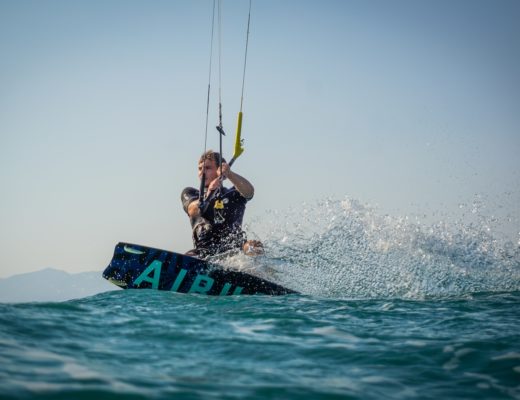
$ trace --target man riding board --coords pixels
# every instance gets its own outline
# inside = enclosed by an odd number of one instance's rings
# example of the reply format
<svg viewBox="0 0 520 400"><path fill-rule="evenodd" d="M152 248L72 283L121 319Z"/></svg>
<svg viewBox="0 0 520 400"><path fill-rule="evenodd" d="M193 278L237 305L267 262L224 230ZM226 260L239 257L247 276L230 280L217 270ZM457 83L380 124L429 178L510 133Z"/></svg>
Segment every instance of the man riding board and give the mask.
<svg viewBox="0 0 520 400"><path fill-rule="evenodd" d="M181 198L184 210L189 216L193 232L192 238L195 248L185 254L192 256L203 257L215 255L234 250L240 250L249 255L256 255L263 254L263 245L258 241L246 240L246 236L242 229L242 222L246 204L254 196L254 187L247 179L232 171L230 167L217 151L208 150L200 158L198 164L198 173L199 179L204 180L204 191L202 205L199 199L200 191L189 186L182 191ZM234 186L230 188L223 187L222 182L227 178Z"/></svg>

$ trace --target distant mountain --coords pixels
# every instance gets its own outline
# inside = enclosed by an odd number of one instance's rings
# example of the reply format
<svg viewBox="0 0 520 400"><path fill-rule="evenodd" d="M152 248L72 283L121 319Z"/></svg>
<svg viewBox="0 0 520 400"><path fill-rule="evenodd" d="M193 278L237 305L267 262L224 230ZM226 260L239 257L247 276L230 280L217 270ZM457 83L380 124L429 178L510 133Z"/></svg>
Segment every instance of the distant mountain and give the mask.
<svg viewBox="0 0 520 400"><path fill-rule="evenodd" d="M36 272L20 274L7 278L0 279L0 302L9 303L17 302L50 301L62 301L89 296L99 293L114 290L119 290L117 287L102 278L100 271L71 274L57 269L48 268Z"/></svg>

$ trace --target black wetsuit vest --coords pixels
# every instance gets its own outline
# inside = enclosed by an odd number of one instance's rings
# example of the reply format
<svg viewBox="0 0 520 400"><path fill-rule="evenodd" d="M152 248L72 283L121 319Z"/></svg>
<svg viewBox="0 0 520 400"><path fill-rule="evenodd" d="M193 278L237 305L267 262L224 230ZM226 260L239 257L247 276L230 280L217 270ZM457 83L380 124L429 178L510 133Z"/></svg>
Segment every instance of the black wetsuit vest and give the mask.
<svg viewBox="0 0 520 400"><path fill-rule="evenodd" d="M190 218L190 222L193 230L193 241L195 248L192 252L200 256L214 255L231 250L237 249L241 249L246 240L246 236L241 227L247 201L234 187L228 188L221 187L220 198L224 207L215 211L215 198L211 199L207 208L202 216ZM199 190L191 187L187 187L182 191L181 198L184 210L187 214L189 204L199 198Z"/></svg>

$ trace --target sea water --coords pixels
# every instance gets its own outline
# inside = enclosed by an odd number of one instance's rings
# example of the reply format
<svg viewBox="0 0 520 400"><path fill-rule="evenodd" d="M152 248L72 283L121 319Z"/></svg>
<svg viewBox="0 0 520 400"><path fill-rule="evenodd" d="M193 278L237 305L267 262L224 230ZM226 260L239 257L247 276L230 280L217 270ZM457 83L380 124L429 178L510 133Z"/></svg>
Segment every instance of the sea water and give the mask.
<svg viewBox="0 0 520 400"><path fill-rule="evenodd" d="M0 304L0 399L81 399L257 399L356 399L407 398L520 399L520 254L518 241L498 239L489 220L426 224L414 220L384 216L349 199L309 207L296 221L291 215L273 215L275 221L256 228L266 243L267 256L254 260L240 256L228 261L229 266L253 272L301 292L297 296L239 296L213 297L144 290L105 292L91 297L56 303Z"/></svg>

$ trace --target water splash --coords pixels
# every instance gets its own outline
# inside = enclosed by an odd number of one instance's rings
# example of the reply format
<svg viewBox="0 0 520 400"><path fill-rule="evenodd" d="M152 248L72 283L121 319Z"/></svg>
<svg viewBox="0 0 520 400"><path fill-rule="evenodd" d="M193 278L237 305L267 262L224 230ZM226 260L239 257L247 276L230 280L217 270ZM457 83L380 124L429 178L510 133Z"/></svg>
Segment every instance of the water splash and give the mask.
<svg viewBox="0 0 520 400"><path fill-rule="evenodd" d="M281 284L306 294L331 297L368 298L414 298L457 296L480 292L513 291L520 290L520 245L511 241L498 240L493 234L492 224L497 220L483 218L478 214L480 205L474 203L470 212L481 217L473 222L457 221L440 221L429 225L419 218L399 217L378 214L377 210L349 198L341 200L325 200L312 205L304 204L296 210L280 212L271 211L250 229L265 242L268 256L260 260L248 261L243 256L234 260L242 269L255 268L258 274L260 264L271 269L263 271L264 277L273 279Z"/></svg>

